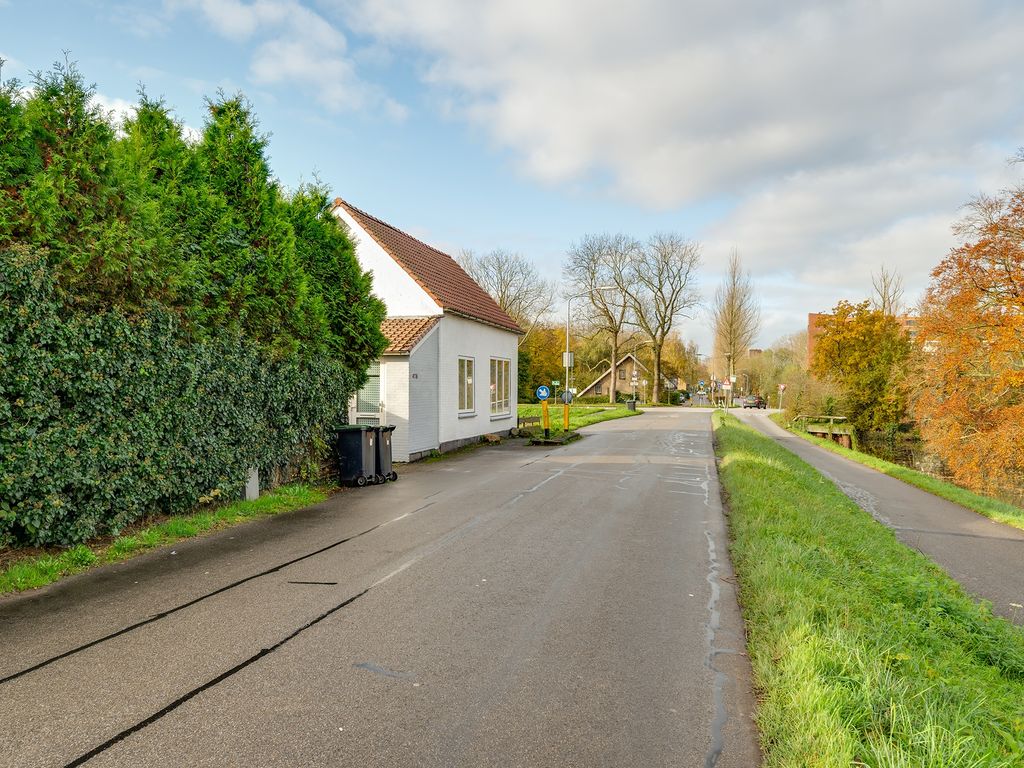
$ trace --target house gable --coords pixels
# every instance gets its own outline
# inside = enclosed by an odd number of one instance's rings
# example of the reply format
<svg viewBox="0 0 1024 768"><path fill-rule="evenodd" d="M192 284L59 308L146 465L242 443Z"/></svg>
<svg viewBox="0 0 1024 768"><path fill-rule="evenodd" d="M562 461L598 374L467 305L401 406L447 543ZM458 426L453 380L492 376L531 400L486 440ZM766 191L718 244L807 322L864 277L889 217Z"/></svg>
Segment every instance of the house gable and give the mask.
<svg viewBox="0 0 1024 768"><path fill-rule="evenodd" d="M577 393L577 397L608 395L610 389L611 368L610 367L603 374L585 388ZM634 370L641 370L648 373L647 367L637 359L633 353L627 353L616 363L616 371L620 373L625 370L625 363L631 360ZM620 386L630 386L630 376L623 378L620 374L619 381L616 387L617 391L624 391L619 389Z"/></svg>
<svg viewBox="0 0 1024 768"><path fill-rule="evenodd" d="M347 226L355 241L357 259L361 267L373 275L373 293L384 301L389 317L416 317L437 316L443 314L443 309L417 281L404 269L343 206L335 206L333 213Z"/></svg>
<svg viewBox="0 0 1024 768"><path fill-rule="evenodd" d="M435 305L445 312L458 315L517 334L523 333L512 318L450 256L382 220L367 213L338 198L332 211L356 233L363 233L406 274ZM378 294L384 299L390 316L401 316L437 314L423 311L415 311L405 305L393 307L381 288Z"/></svg>

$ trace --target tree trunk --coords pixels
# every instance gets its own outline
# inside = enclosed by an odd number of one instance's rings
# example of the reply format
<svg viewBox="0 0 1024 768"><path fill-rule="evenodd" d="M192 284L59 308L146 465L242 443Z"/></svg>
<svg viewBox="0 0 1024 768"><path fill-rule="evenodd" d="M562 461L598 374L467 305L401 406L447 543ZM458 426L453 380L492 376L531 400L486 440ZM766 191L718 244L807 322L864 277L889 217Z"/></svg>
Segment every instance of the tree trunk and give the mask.
<svg viewBox="0 0 1024 768"><path fill-rule="evenodd" d="M617 365L618 350L617 332L612 334L610 375L609 396L611 405L616 403Z"/></svg>

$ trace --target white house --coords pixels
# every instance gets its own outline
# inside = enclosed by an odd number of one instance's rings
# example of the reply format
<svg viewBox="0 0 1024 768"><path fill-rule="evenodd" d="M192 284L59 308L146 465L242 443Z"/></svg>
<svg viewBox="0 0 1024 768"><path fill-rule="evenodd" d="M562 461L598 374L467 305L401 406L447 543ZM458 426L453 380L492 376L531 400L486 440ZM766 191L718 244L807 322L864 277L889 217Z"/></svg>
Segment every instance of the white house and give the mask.
<svg viewBox="0 0 1024 768"><path fill-rule="evenodd" d="M331 211L346 225L355 242L356 256L363 269L372 272L374 293L385 302L389 314L381 329L390 342L381 359L371 367L369 381L350 403L350 422L356 424L395 424L392 448L394 461L412 461L434 450L446 451L477 440L486 433L504 433L516 426L518 337L523 331L450 256L338 198Z"/></svg>

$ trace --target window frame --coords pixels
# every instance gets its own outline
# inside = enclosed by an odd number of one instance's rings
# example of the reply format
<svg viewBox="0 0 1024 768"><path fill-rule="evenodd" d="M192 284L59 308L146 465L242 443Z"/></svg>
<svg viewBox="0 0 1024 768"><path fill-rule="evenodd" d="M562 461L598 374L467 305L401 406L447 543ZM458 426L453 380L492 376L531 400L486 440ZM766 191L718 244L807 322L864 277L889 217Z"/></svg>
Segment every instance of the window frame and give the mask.
<svg viewBox="0 0 1024 768"><path fill-rule="evenodd" d="M457 365L457 385L458 389L457 400L457 409L460 416L475 414L475 357L459 355Z"/></svg>
<svg viewBox="0 0 1024 768"><path fill-rule="evenodd" d="M491 357L489 367L489 398L490 416L495 417L508 417L511 413L511 358Z"/></svg>

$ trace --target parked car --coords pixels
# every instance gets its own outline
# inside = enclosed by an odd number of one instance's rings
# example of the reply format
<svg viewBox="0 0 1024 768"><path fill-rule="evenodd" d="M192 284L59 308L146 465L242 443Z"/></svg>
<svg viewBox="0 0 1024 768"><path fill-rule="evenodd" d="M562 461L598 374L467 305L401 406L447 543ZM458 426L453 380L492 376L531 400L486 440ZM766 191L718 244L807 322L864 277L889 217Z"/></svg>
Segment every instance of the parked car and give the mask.
<svg viewBox="0 0 1024 768"><path fill-rule="evenodd" d="M748 395L743 398L742 405L743 408L757 408L766 409L766 402L763 397L756 395Z"/></svg>

